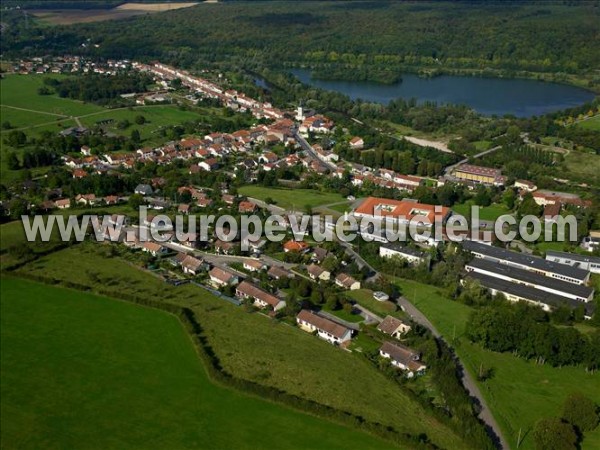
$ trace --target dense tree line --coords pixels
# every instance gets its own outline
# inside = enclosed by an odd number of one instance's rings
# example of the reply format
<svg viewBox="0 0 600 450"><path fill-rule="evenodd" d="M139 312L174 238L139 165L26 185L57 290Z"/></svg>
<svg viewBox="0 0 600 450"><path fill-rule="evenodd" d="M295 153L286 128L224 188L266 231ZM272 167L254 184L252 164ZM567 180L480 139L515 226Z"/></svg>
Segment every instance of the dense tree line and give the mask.
<svg viewBox="0 0 600 450"><path fill-rule="evenodd" d="M76 77L68 77L63 79L51 78L44 78L44 85L53 88L60 97L102 104L107 104L119 98L121 94L141 92L145 92L152 81L146 74L138 73L123 72L115 75L89 74Z"/></svg>
<svg viewBox="0 0 600 450"><path fill-rule="evenodd" d="M92 54L133 58L159 58L180 65L192 65L198 61L234 60L243 65L286 62L316 66L339 66L349 71L372 67L375 72L427 68L432 74L447 70L469 69L485 74L487 68L509 75L525 71L557 73L581 73L599 66L600 58L589 38L598 32L598 9L593 2L580 2L567 5L554 4L480 5L476 8L465 2L447 2L421 5L401 2L368 2L319 4L318 11L307 11L307 6L301 2L232 2L215 5L206 5L128 20L125 28L119 20L71 26L63 30L32 29L21 34L8 29L1 50L4 55L26 48L39 53L42 48L59 52L72 51L88 39L102 45L86 49ZM226 29L235 29L236 33L222 33ZM204 20L209 9L211 20ZM9 28L15 27L13 21L8 21Z"/></svg>
<svg viewBox="0 0 600 450"><path fill-rule="evenodd" d="M600 331L596 331L590 335L584 335L574 328L559 328L554 326L546 321L546 316L540 309L521 304L516 305L492 306L479 309L471 315L466 328L467 336L474 342L479 343L487 349L500 352L513 352L524 358L533 359L541 363L547 363L553 366L576 365L584 365L587 369L594 370L600 368Z"/></svg>

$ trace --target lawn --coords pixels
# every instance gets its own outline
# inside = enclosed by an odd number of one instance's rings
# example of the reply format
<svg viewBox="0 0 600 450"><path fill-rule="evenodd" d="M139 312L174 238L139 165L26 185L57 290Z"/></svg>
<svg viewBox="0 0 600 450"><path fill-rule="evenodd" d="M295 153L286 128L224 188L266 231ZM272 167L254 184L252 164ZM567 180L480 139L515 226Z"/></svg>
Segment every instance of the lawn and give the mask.
<svg viewBox="0 0 600 450"><path fill-rule="evenodd" d="M504 432L509 443L515 446L520 428L524 436L520 449L534 449L530 431L536 421L543 417L559 415L565 398L574 391L580 391L600 404L600 373L588 374L583 368L573 367L554 368L547 365L539 365L511 355L487 351L476 345L471 343L464 337L465 325L472 308L444 297L437 288L402 279L399 284L405 297L412 301L428 318L455 348L459 356L473 376L477 373L481 364L486 368L493 368L493 378L479 384L481 390ZM600 448L600 428L584 437L582 449Z"/></svg>
<svg viewBox="0 0 600 450"><path fill-rule="evenodd" d="M269 197L275 201L277 206L287 209L303 210L308 204L312 208L323 205L342 202L346 199L337 193L323 192L310 189L294 189L274 188L252 185L248 185L240 188L239 193L246 196L263 200Z"/></svg>
<svg viewBox="0 0 600 450"><path fill-rule="evenodd" d="M157 140L158 136L155 134L159 129L167 126L180 124L187 121L199 121L203 116L197 112L181 109L175 105L149 105L111 110L107 110L97 114L88 115L81 118L82 123L87 127L91 127L102 121L110 119L114 121L105 127L105 131L119 135L130 136L132 130L137 129L140 133L141 138L145 140ZM128 120L132 125L123 130L117 127L117 122ZM135 124L135 118L140 115L145 117L146 123L139 125ZM146 141L145 145L150 145Z"/></svg>
<svg viewBox="0 0 600 450"><path fill-rule="evenodd" d="M501 204L493 204L486 207L480 207L479 212L479 216L480 220L491 221L495 221L499 217L505 214L509 214L510 212L506 206ZM471 217L471 206L474 204L470 201L462 204L456 204L451 208L456 214L460 214L468 219Z"/></svg>
<svg viewBox="0 0 600 450"><path fill-rule="evenodd" d="M47 74L41 75L7 75L0 83L1 92L0 95L0 104L27 109L47 114L48 120L59 119L57 116L78 116L101 111L105 108L93 104L60 97L56 95L39 95L37 89L42 86L44 78L63 78L65 75ZM3 120L12 121L9 113L5 118L3 113Z"/></svg>
<svg viewBox="0 0 600 450"><path fill-rule="evenodd" d="M560 174L560 178L566 178L575 181L580 181L591 185L600 183L600 172L597 167L600 167L600 156L590 152L578 151L572 151L567 155L565 155L565 162L561 165L567 169Z"/></svg>
<svg viewBox="0 0 600 450"><path fill-rule="evenodd" d="M11 278L3 278L1 286L1 325L2 341L1 364L1 418L3 447L27 449L92 448L114 449L141 448L270 448L287 449L320 448L391 448L388 444L368 435L277 405L218 386L210 382L184 329L176 318L165 313L102 297Z"/></svg>
<svg viewBox="0 0 600 450"><path fill-rule="evenodd" d="M373 298L373 291L366 289L359 289L347 292L347 296L358 303L360 305L366 308L379 316L384 317L387 315L402 315L397 305L389 301L380 302Z"/></svg>
<svg viewBox="0 0 600 450"><path fill-rule="evenodd" d="M108 293L137 295L191 307L197 314L210 343L225 370L239 377L278 388L289 393L308 398L364 417L368 420L392 426L401 432L413 434L426 433L433 442L444 448L464 448L465 444L451 431L429 415L423 407L394 382L373 367L360 356L342 351L319 339L294 327L268 319L262 315L249 313L208 294L204 290L192 285L173 287L119 257L115 257L113 245L85 243L49 255L25 266L19 272L36 274L60 280L69 280L95 288L100 286Z"/></svg>
<svg viewBox="0 0 600 450"><path fill-rule="evenodd" d="M578 122L576 126L589 130L600 131L600 114L598 114L589 119Z"/></svg>

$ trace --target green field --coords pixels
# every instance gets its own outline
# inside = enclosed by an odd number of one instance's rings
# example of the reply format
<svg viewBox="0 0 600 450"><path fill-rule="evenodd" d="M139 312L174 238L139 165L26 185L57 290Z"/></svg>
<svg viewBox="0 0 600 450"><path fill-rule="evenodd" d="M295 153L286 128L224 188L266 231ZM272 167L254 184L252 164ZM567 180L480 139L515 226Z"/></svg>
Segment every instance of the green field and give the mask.
<svg viewBox="0 0 600 450"><path fill-rule="evenodd" d="M504 205L500 204L493 204L486 207L480 207L479 214L480 220L491 221L495 221L499 217L505 214L508 214L509 212L508 208ZM474 204L470 201L467 202L462 204L458 204L454 205L451 209L456 213L461 215L469 219L471 215L471 206Z"/></svg>
<svg viewBox="0 0 600 450"><path fill-rule="evenodd" d="M46 113L48 120L59 119L57 116L79 116L104 110L103 108L94 104L63 98L56 95L39 95L37 89L42 86L44 78L60 78L65 76L59 75L42 74L44 75L8 75L0 81L1 92L0 97L0 104L9 106L22 108L40 113ZM2 119L11 121L10 116Z"/></svg>
<svg viewBox="0 0 600 450"><path fill-rule="evenodd" d="M368 435L215 385L211 383L185 331L176 318L165 313L102 297L11 278L3 278L1 286L1 330L2 334L1 375L2 447L26 449L93 448L114 449L141 448L273 448L284 449L325 448L390 448L390 445Z"/></svg>
<svg viewBox="0 0 600 450"><path fill-rule="evenodd" d="M349 354L289 325L270 320L261 315L248 313L208 294L192 284L173 288L148 272L133 267L135 263L129 253L125 253L124 258L114 256L115 246L84 243L43 257L19 269L16 273L31 274L78 283L94 289L100 288L108 295L135 295L191 307L197 314L210 343L225 370L239 377L269 386L359 415L370 421L386 424L401 432L415 435L423 432L441 448L464 448L465 444L449 429L430 416L426 410L400 387L357 354Z"/></svg>
<svg viewBox="0 0 600 450"><path fill-rule="evenodd" d="M328 204L341 202L346 199L339 194L327 192L321 192L310 189L294 189L274 188L252 185L249 185L239 188L238 192L242 195L263 200L269 197L275 201L277 206L287 209L303 210L308 204L313 208L319 206Z"/></svg>
<svg viewBox="0 0 600 450"><path fill-rule="evenodd" d="M560 177L589 184L595 184L600 183L600 172L597 167L600 167L600 156L590 152L576 151L572 151L565 155L565 160L563 164L566 168L565 172L561 173Z"/></svg>
<svg viewBox="0 0 600 450"><path fill-rule="evenodd" d="M600 114L598 114L590 118L577 123L576 127L577 126L581 128L597 131L600 131Z"/></svg>
<svg viewBox="0 0 600 450"><path fill-rule="evenodd" d="M496 419L504 431L506 439L515 447L520 428L524 436L520 449L534 449L530 431L536 421L543 417L559 415L565 398L572 392L580 391L600 404L600 373L588 374L583 368L575 367L554 368L548 365L539 365L511 355L487 351L476 345L471 343L464 337L465 325L472 308L444 297L437 288L406 280L398 281L403 293L418 309L422 311L453 346L471 374L476 375L481 364L486 368L493 368L493 377L479 385ZM592 450L600 447L600 427L593 432L585 435L582 448Z"/></svg>

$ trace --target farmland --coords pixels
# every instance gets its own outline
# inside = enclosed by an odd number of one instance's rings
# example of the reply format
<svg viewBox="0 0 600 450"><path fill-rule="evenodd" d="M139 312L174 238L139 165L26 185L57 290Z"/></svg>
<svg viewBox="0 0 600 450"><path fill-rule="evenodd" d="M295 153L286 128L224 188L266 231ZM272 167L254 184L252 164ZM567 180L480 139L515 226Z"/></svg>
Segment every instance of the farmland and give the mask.
<svg viewBox="0 0 600 450"><path fill-rule="evenodd" d="M554 368L547 365L539 365L514 356L510 354L502 354L485 350L478 345L472 344L464 337L465 325L472 308L458 302L447 299L437 288L402 279L398 283L403 293L418 309L422 311L453 346L467 368L473 375L477 374L481 365L487 369L493 369L493 377L479 384L481 390L510 444L515 445L521 428L523 440L520 449L534 449L531 430L536 421L542 416L559 415L565 398L574 391L581 391L596 402L600 402L600 373L589 374L582 367L570 367ZM600 430L584 435L583 450L597 448L600 441Z"/></svg>
<svg viewBox="0 0 600 450"><path fill-rule="evenodd" d="M432 441L445 448L462 448L466 445L451 431L428 414L421 405L405 393L401 388L358 355L349 354L283 323L272 321L258 314L251 314L222 301L191 285L175 287L166 284L156 277L133 266L126 256L118 257L114 253L113 246L84 243L46 256L20 269L18 273L44 276L58 281L67 280L95 289L101 286L106 294L144 296L191 307L200 319L205 333L225 370L239 377L269 386L359 415L368 420L390 425L401 432L415 434L425 432Z"/></svg>
<svg viewBox="0 0 600 450"><path fill-rule="evenodd" d="M165 313L97 296L10 278L3 278L1 286L2 354L1 358L2 428L3 448L142 448L150 444L163 448L253 448L271 446L284 449L325 447L342 449L357 445L361 448L382 449L390 446L370 436L215 385L210 382L184 330L176 318ZM265 423L277 433L266 432Z"/></svg>
<svg viewBox="0 0 600 450"><path fill-rule="evenodd" d="M193 2L155 3L151 4L137 3L132 3L123 4L111 9L47 9L33 10L32 15L38 19L41 23L51 25L67 25L79 23L87 23L100 21L125 19L141 15L162 12L194 6L198 4Z"/></svg>
<svg viewBox="0 0 600 450"><path fill-rule="evenodd" d="M303 210L306 206L315 207L333 203L339 203L345 200L340 194L325 192L321 192L309 189L294 189L272 188L252 185L248 185L239 189L239 193L243 195L261 200L272 198L277 206L287 209Z"/></svg>

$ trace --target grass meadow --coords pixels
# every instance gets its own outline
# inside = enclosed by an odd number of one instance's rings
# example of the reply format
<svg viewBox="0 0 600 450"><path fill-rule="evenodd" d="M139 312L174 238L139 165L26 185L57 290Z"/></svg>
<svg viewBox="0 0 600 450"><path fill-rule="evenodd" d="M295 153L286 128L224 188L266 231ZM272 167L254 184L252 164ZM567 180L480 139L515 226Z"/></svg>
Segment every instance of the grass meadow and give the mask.
<svg viewBox="0 0 600 450"><path fill-rule="evenodd" d="M478 373L480 366L493 370L493 377L479 384L480 388L497 420L502 428L509 443L516 448L520 428L523 436L519 449L533 449L534 445L531 433L532 427L540 418L560 415L564 400L571 393L580 391L600 405L600 373L591 374L579 367L554 368L548 365L540 365L509 354L486 351L481 346L471 343L464 335L466 322L473 308L447 298L435 287L400 279L398 283L403 293L418 309L422 311L453 347L473 377ZM582 450L590 450L600 448L600 427L593 432L585 435L582 444Z"/></svg>
<svg viewBox="0 0 600 450"><path fill-rule="evenodd" d="M584 129L592 130L596 131L600 131L600 114L598 114L590 118L577 123L576 127L577 126Z"/></svg>
<svg viewBox="0 0 600 450"><path fill-rule="evenodd" d="M443 448L465 448L465 443L448 428L430 416L422 406L394 382L376 369L360 355L344 352L286 323L270 320L262 315L249 313L217 298L192 285L174 287L135 266L130 256L117 257L114 253L116 246L84 243L44 256L20 269L16 273L39 275L57 280L69 280L93 288L101 287L107 293L140 295L190 307L195 311L209 340L225 370L239 377L277 388L363 417L368 420L391 426L401 432L412 434L426 433L433 443Z"/></svg>
<svg viewBox="0 0 600 450"><path fill-rule="evenodd" d="M505 205L497 204L493 204L486 207L480 207L479 212L479 216L480 220L491 221L495 221L499 217L505 214L511 213ZM456 204L452 206L452 210L456 213L461 215L469 219L471 216L471 208L474 204L470 201L462 204Z"/></svg>
<svg viewBox="0 0 600 450"><path fill-rule="evenodd" d="M209 379L184 329L176 318L163 312L89 294L12 278L3 278L1 286L1 325L2 341L1 364L1 419L3 448L39 449L85 448L122 449L147 448L277 448L281 449L340 448L387 449L390 445L369 435L213 384Z"/></svg>
<svg viewBox="0 0 600 450"><path fill-rule="evenodd" d="M320 192L309 189L296 189L274 188L252 185L247 185L238 189L239 193L246 196L263 200L267 198L271 198L275 201L277 206L287 209L303 210L308 204L312 208L327 204L343 202L345 199L341 194L325 192Z"/></svg>

